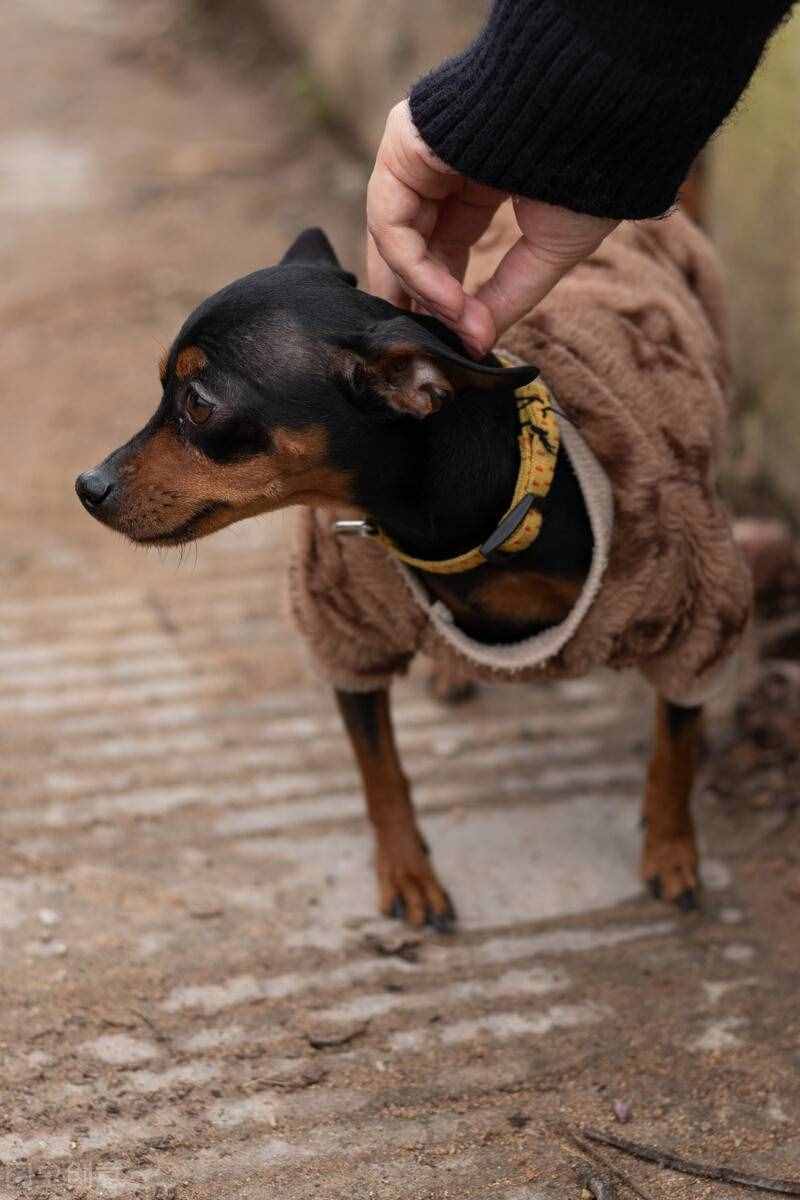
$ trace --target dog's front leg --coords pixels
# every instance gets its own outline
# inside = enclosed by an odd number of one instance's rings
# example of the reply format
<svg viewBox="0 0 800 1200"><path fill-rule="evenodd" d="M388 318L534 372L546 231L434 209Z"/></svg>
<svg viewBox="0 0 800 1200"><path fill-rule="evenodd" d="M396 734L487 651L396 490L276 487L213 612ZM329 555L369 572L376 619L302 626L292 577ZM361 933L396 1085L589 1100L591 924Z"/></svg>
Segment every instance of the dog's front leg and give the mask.
<svg viewBox="0 0 800 1200"><path fill-rule="evenodd" d="M428 922L441 932L451 929L456 917L452 904L433 871L427 848L416 823L408 784L401 767L392 728L388 691L382 690L368 693L337 692L336 697L359 764L365 791L369 817L375 833L380 910L387 916L405 918L418 928Z"/></svg>
<svg viewBox="0 0 800 1200"><path fill-rule="evenodd" d="M679 707L658 697L654 748L649 768L644 810L645 838L642 873L653 894L678 904L683 909L688 910L697 907L697 853L690 805L703 710L699 707Z"/></svg>

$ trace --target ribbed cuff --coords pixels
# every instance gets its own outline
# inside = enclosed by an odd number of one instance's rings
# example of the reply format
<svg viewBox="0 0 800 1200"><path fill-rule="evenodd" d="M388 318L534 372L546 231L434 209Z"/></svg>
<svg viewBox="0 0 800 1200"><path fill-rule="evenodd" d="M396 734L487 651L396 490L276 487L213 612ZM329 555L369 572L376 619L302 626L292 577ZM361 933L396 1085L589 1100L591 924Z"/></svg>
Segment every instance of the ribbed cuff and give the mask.
<svg viewBox="0 0 800 1200"><path fill-rule="evenodd" d="M733 6L708 0L607 4L599 0L496 0L486 29L469 48L417 82L410 95L412 117L423 139L442 159L468 177L500 189L599 216L634 219L660 215L669 209L696 154L731 110L757 64L767 37L791 3L771 0Z"/></svg>

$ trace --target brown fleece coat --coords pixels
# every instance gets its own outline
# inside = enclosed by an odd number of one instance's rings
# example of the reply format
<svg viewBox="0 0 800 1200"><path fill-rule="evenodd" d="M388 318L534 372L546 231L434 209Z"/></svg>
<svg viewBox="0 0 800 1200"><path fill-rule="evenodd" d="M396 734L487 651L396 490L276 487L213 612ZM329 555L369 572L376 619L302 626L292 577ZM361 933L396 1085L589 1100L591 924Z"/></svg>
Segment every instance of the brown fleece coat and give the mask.
<svg viewBox="0 0 800 1200"><path fill-rule="evenodd" d="M303 509L292 576L293 609L320 671L337 688L365 691L386 687L419 650L450 661L475 678L495 681L577 676L596 666L639 667L662 695L679 704L701 703L714 689L738 646L750 614L751 580L732 538L729 519L715 491L715 470L726 424L727 358L724 344L721 285L712 246L688 219L678 212L667 219L622 225L590 260L572 272L531 315L508 332L501 345L521 358L537 365L568 420L561 420L562 452L569 454L583 491L595 541L593 563L585 587L566 621L538 635L503 647L480 645L459 630L442 604L430 600L421 581L377 543L365 538L337 538L330 530L335 513Z"/></svg>

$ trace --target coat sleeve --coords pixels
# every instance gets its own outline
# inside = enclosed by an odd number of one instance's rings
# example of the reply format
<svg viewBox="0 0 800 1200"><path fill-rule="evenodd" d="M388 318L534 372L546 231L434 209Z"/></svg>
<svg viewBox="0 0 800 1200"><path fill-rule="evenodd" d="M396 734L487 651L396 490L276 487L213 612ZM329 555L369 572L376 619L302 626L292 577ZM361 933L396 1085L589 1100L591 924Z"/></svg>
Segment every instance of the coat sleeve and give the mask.
<svg viewBox="0 0 800 1200"><path fill-rule="evenodd" d="M420 80L410 94L412 117L425 142L446 162L464 175L499 189L600 216L627 219L662 215L672 204L694 158L731 111L747 85L772 32L792 7L792 0L607 0L495 0L485 29L470 47Z"/></svg>

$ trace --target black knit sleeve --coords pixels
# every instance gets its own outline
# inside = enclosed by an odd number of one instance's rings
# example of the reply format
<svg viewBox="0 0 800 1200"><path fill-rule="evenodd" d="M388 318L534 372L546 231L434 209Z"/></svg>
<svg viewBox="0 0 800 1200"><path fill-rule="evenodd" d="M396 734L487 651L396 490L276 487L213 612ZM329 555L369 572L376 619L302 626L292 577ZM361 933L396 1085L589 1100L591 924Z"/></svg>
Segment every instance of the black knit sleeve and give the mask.
<svg viewBox="0 0 800 1200"><path fill-rule="evenodd" d="M669 208L695 156L729 113L749 81L771 33L793 5L790 0L530 0L495 0L486 28L469 48L416 83L410 96L412 118L425 141L442 159L466 176L501 189L600 216L635 219L661 214Z"/></svg>

